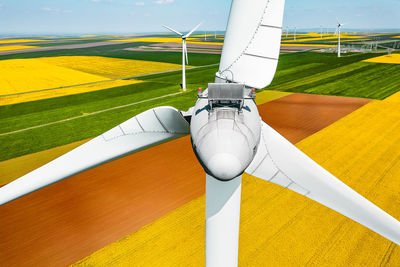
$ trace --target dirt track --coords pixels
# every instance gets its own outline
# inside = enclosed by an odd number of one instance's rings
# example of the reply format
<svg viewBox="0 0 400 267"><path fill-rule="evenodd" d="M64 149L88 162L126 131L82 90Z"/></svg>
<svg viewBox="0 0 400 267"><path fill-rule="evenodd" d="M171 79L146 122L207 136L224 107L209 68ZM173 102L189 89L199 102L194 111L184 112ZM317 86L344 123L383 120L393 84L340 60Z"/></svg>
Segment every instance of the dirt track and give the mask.
<svg viewBox="0 0 400 267"><path fill-rule="evenodd" d="M134 231L193 199L204 194L204 174L191 149L189 136L135 154L99 167L63 181L0 207L0 266L64 266L75 262ZM265 121L294 143L323 128L365 104L369 100L293 94L259 106L260 113Z"/></svg>

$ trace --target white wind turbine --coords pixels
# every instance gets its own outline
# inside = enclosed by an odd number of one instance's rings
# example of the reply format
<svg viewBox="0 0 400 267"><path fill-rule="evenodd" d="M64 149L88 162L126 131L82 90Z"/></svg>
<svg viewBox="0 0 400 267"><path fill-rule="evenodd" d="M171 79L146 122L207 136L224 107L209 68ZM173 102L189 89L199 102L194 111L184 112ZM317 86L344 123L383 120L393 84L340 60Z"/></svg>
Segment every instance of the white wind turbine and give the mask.
<svg viewBox="0 0 400 267"><path fill-rule="evenodd" d="M338 19L337 17L337 28L335 34L336 35L337 33L338 37L338 57L341 57L341 27L346 24L344 24L340 23Z"/></svg>
<svg viewBox="0 0 400 267"><path fill-rule="evenodd" d="M110 130L41 167L0 188L0 205L79 173L146 148L186 135L190 135L194 152L205 171L206 188L205 235L206 267L233 267L238 265L238 251L242 176L244 172L292 191L326 206L363 225L399 245L400 241L400 222L366 199L331 174L298 149L260 118L255 101L255 88L261 89L269 85L274 77L279 60L284 4L284 0L233 0L218 71L215 78L215 83L210 83L208 89L199 94L195 106L185 113L172 107L156 107L141 113Z"/></svg>
<svg viewBox="0 0 400 267"><path fill-rule="evenodd" d="M176 30L172 29L172 28L165 25L163 25L163 27L181 36L182 40L182 90L185 91L186 91L186 64L190 64L188 62L186 39L202 24L200 23L188 33L187 34L183 34Z"/></svg>

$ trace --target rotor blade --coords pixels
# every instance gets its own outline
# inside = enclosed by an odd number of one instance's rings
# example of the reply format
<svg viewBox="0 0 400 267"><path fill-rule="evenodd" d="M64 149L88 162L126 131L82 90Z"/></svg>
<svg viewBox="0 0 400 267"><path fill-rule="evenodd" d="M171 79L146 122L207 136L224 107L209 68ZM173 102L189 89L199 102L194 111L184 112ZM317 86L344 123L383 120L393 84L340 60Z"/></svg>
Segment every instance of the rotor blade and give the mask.
<svg viewBox="0 0 400 267"><path fill-rule="evenodd" d="M229 181L221 181L207 174L206 177L206 267L217 267L221 266L230 267L237 267L238 261L239 222L240 218L241 184L241 176Z"/></svg>
<svg viewBox="0 0 400 267"><path fill-rule="evenodd" d="M177 34L181 36L183 36L183 34L178 31L175 30L165 25L163 25L163 27L171 31L176 33Z"/></svg>
<svg viewBox="0 0 400 267"><path fill-rule="evenodd" d="M192 33L198 29L198 28L202 23L203 22L200 23L188 33L184 36L184 37L188 38Z"/></svg>
<svg viewBox="0 0 400 267"><path fill-rule="evenodd" d="M245 172L260 178L277 184L292 190L318 202L369 228L375 232L400 245L400 222L395 219L346 185L316 163L269 126L263 122L262 125L262 135L259 148L253 161Z"/></svg>
<svg viewBox="0 0 400 267"><path fill-rule="evenodd" d="M248 0L234 0L232 3L228 22L218 71L216 75L215 83L224 83L228 82L244 84L251 88L261 89L269 85L272 81L275 74L280 52L280 48L282 32L282 26L285 0L263 0L251 1L251 5Z"/></svg>
<svg viewBox="0 0 400 267"><path fill-rule="evenodd" d="M69 152L41 167L0 188L0 205L1 205L27 194L84 171L116 159L160 143L183 136L189 133L189 125L180 112L174 108L170 107L159 107L144 112L130 119L114 128Z"/></svg>

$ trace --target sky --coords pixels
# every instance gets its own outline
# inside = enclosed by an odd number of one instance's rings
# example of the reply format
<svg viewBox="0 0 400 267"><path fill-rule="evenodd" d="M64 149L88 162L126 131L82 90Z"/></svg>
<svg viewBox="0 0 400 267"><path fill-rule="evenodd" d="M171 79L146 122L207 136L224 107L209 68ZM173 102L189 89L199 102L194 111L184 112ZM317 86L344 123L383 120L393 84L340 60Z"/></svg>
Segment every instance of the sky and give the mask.
<svg viewBox="0 0 400 267"><path fill-rule="evenodd" d="M166 24L181 31L186 31L200 22L205 21L200 29L225 31L231 0L77 0L0 0L0 34L59 34L104 33L130 33L165 32L161 25ZM335 27L337 17L350 28L365 29L390 28L400 28L400 0L286 0L284 22L284 26L302 28ZM253 0L245 0L249 2Z"/></svg>

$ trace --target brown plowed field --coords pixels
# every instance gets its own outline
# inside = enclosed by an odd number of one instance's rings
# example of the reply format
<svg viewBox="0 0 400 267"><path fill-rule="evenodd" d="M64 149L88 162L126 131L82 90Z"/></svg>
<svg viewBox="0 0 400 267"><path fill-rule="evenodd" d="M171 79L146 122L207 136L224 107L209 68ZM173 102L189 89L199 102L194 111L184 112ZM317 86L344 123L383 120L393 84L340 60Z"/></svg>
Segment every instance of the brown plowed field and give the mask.
<svg viewBox="0 0 400 267"><path fill-rule="evenodd" d="M96 168L43 189L0 207L0 266L64 266L73 263L136 230L195 198L205 193L204 174L192 151L189 136L174 141L157 146ZM370 100L323 96L293 94L259 106L260 113L264 120L290 140L296 142L325 127L365 104Z"/></svg>
<svg viewBox="0 0 400 267"><path fill-rule="evenodd" d="M315 95L303 94L292 94L259 106L259 112L264 121L270 125L279 132L292 143L296 143L326 127L341 118L371 101L368 99Z"/></svg>

